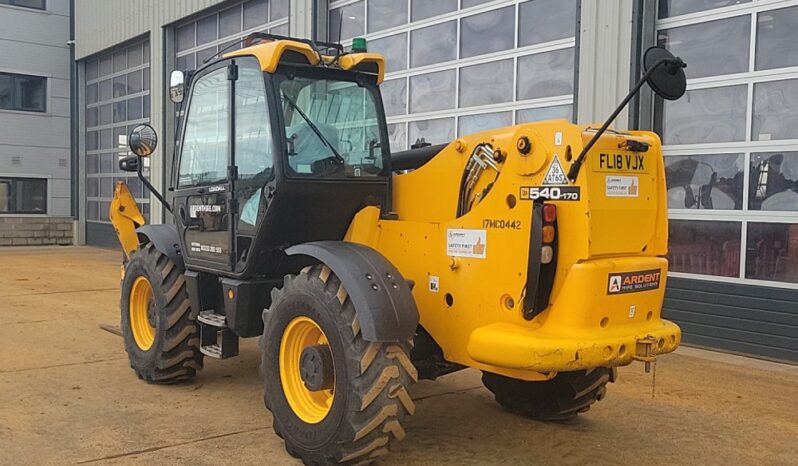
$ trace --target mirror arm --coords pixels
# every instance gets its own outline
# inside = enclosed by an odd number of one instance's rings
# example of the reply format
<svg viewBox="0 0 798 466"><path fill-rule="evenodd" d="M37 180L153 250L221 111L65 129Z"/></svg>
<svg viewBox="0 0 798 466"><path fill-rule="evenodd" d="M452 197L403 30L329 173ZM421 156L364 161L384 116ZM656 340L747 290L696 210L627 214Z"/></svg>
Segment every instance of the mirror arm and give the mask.
<svg viewBox="0 0 798 466"><path fill-rule="evenodd" d="M142 168L143 164L141 158L139 158L137 166L137 173L138 177L142 182L150 191L161 203L167 210L170 214L174 214L172 208L167 201L161 194L146 178L143 174Z"/></svg>
<svg viewBox="0 0 798 466"><path fill-rule="evenodd" d="M662 59L654 64L639 80L624 99L582 150L571 166L568 173L568 177L572 182L576 182L582 164L586 155L592 148L598 140L623 110L657 68L667 63L677 66L681 66L680 60Z"/></svg>

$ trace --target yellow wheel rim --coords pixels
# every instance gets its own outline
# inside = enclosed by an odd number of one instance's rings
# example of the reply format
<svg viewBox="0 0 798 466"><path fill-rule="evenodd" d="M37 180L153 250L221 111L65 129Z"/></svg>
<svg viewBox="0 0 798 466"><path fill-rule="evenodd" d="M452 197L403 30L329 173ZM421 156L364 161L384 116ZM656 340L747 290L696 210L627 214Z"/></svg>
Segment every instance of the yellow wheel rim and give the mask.
<svg viewBox="0 0 798 466"><path fill-rule="evenodd" d="M148 279L143 276L139 276L135 280L132 286L129 298L129 317L132 334L137 345L142 351L146 351L151 348L155 338L154 314L155 308L152 287Z"/></svg>
<svg viewBox="0 0 798 466"><path fill-rule="evenodd" d="M310 424L320 423L327 415L331 409L334 397L334 389L314 391L309 390L303 382L300 371L300 361L303 350L307 347L322 344L328 344L328 339L318 324L310 318L302 316L293 319L286 327L281 340L279 358L280 377L284 393L289 405L295 414L303 421Z"/></svg>

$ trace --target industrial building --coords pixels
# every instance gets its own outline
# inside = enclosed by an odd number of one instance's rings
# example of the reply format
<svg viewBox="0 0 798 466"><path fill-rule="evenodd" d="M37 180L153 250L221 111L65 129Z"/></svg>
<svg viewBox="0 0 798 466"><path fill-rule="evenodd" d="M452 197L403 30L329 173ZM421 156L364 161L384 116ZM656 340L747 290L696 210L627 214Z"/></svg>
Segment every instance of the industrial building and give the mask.
<svg viewBox="0 0 798 466"><path fill-rule="evenodd" d="M0 0L0 246L21 245L73 244L72 177L70 125L71 106L70 25L70 2L62 0Z"/></svg>
<svg viewBox="0 0 798 466"><path fill-rule="evenodd" d="M785 361L798 362L798 52L793 45L798 37L798 0L273 0L74 0L74 143L70 145L67 36L69 0L0 0L0 159L0 222L9 215L72 216L76 221L76 241L81 244L116 246L116 238L107 217L115 180L127 179L146 216L153 222L164 222L164 213L134 177L119 170L117 161L130 128L144 122L157 128L162 142L146 170L153 184L166 192L170 182L175 125L179 115L165 93L170 70L195 68L221 50L238 47L241 39L255 30L350 44L353 37L366 37L369 49L387 56L387 73L382 89L393 149L405 149L421 138L434 144L488 128L551 118L566 118L583 125L604 121L640 74L642 49L655 44L664 45L688 62L688 93L681 101L664 103L646 92L619 118L617 129L636 128L657 130L665 144L670 218L670 265L664 315L681 324L687 343ZM65 21L49 28L65 31L52 44L64 57L42 60L55 68L37 69L33 60L10 66L5 35L31 33L23 56L37 56L26 48L40 36L20 23L32 7ZM37 108L15 108L16 97L4 97L3 86L14 89L16 75L46 77L46 103L33 102ZM47 179L47 203L19 208L3 190L41 189L30 179ZM70 211L70 168L75 208ZM10 134L6 118L17 121ZM54 120L42 131L44 117Z"/></svg>

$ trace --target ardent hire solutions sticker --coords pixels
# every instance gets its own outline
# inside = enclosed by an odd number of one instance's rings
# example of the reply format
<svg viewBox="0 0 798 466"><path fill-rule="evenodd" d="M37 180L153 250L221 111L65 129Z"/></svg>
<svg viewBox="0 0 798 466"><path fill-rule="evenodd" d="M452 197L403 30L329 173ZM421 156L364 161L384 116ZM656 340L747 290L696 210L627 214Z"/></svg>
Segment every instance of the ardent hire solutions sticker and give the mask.
<svg viewBox="0 0 798 466"><path fill-rule="evenodd" d="M639 193L639 181L637 176L606 176L605 183L605 193L607 197L638 197Z"/></svg>
<svg viewBox="0 0 798 466"><path fill-rule="evenodd" d="M454 257L475 258L484 259L486 256L487 230L481 229L447 229L447 256Z"/></svg>
<svg viewBox="0 0 798 466"><path fill-rule="evenodd" d="M608 275L608 295L640 292L658 289L660 285L661 269L654 269L650 270Z"/></svg>

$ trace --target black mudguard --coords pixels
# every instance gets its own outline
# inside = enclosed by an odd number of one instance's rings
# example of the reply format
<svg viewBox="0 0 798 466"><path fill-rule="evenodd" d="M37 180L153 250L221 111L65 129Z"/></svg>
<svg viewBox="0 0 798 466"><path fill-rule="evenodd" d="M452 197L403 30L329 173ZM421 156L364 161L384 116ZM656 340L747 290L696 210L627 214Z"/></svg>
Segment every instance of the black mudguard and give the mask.
<svg viewBox="0 0 798 466"><path fill-rule="evenodd" d="M159 225L144 225L136 230L141 245L151 242L157 250L167 255L180 269L185 271L185 267L179 240L179 236L175 225L157 224Z"/></svg>
<svg viewBox="0 0 798 466"><path fill-rule="evenodd" d="M384 342L410 341L415 335L419 321L419 313L409 285L396 268L379 252L369 247L354 243L335 241L321 241L296 245L285 250L287 255L305 255L317 260L330 268L339 278L353 303L360 326L363 338L368 341Z"/></svg>

